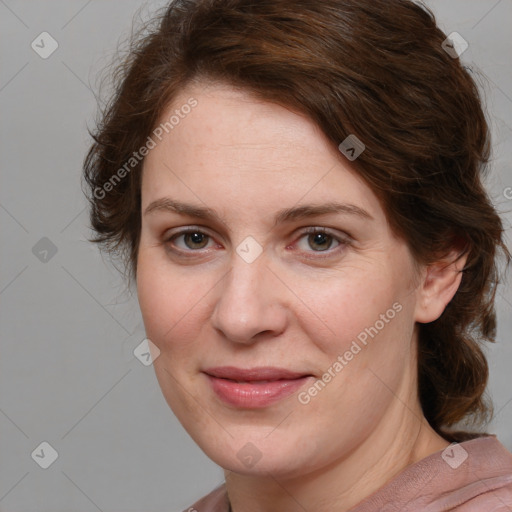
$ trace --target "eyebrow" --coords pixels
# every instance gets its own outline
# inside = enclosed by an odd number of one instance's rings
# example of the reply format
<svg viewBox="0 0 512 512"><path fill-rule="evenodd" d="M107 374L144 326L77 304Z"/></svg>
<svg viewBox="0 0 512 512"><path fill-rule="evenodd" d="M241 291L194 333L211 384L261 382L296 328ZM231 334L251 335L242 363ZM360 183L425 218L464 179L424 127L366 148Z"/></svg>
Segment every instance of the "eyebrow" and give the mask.
<svg viewBox="0 0 512 512"><path fill-rule="evenodd" d="M347 214L357 216L367 220L374 220L371 214L356 205L336 202L328 202L326 203L305 205L279 210L274 218L274 226L281 223L329 214ZM216 211L210 208L196 205L188 204L168 198L160 198L150 203L144 212L144 216L156 211L163 211L177 213L183 215L209 220L215 220L221 224L225 224Z"/></svg>

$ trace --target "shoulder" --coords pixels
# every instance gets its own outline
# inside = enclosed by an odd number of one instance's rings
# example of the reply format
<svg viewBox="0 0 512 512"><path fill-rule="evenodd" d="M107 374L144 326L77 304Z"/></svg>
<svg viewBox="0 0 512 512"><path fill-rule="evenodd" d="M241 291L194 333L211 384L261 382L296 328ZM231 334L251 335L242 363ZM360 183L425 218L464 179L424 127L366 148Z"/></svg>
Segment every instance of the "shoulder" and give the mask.
<svg viewBox="0 0 512 512"><path fill-rule="evenodd" d="M229 508L225 484L222 484L183 511L184 512L228 512Z"/></svg>
<svg viewBox="0 0 512 512"><path fill-rule="evenodd" d="M459 483L459 488L454 490L452 498L453 503L458 502L455 510L462 512L474 512L484 510L491 512L510 512L512 508L512 454L493 436L476 439L457 446L466 450L464 456L467 460L457 468L449 468L456 472L461 468Z"/></svg>
<svg viewBox="0 0 512 512"><path fill-rule="evenodd" d="M414 512L421 510L440 512L450 511L465 512L512 512L512 454L493 436L484 436L449 446L445 449L429 456L406 468L388 483L354 508L351 512L377 512L388 511Z"/></svg>

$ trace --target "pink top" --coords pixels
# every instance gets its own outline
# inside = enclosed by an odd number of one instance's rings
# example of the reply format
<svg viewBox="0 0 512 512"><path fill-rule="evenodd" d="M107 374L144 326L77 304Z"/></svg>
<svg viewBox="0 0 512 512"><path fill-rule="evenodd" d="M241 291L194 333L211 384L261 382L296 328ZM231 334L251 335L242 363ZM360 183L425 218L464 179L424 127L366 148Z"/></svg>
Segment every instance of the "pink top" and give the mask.
<svg viewBox="0 0 512 512"><path fill-rule="evenodd" d="M350 512L443 512L447 511L466 512L512 512L512 454L493 436L485 436L458 444L433 454L407 467L389 482L351 509ZM190 507L184 512L230 512L225 483L217 488Z"/></svg>

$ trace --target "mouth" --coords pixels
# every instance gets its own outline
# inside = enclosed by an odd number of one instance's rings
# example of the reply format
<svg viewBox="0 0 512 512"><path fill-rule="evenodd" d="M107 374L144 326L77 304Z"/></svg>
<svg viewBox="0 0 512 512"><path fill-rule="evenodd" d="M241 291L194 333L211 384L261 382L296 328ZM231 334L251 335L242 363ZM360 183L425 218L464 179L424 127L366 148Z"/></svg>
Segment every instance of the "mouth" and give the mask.
<svg viewBox="0 0 512 512"><path fill-rule="evenodd" d="M259 367L248 369L244 369L226 366L207 369L203 372L207 377L214 392L220 400L229 405L238 408L252 409L263 408L289 397L314 376L303 372L296 372L285 369L273 367Z"/></svg>

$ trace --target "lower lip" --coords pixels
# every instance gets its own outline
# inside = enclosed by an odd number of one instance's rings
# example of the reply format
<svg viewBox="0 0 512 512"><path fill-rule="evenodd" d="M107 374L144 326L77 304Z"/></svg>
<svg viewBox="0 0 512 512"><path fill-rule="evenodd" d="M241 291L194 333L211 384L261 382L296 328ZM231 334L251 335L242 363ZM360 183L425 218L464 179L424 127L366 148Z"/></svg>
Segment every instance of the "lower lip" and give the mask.
<svg viewBox="0 0 512 512"><path fill-rule="evenodd" d="M241 383L234 381L215 377L207 375L214 391L221 400L230 405L240 408L264 408L285 398L294 393L308 381L312 377L308 376L291 380L281 380L259 383L255 381L246 383Z"/></svg>

